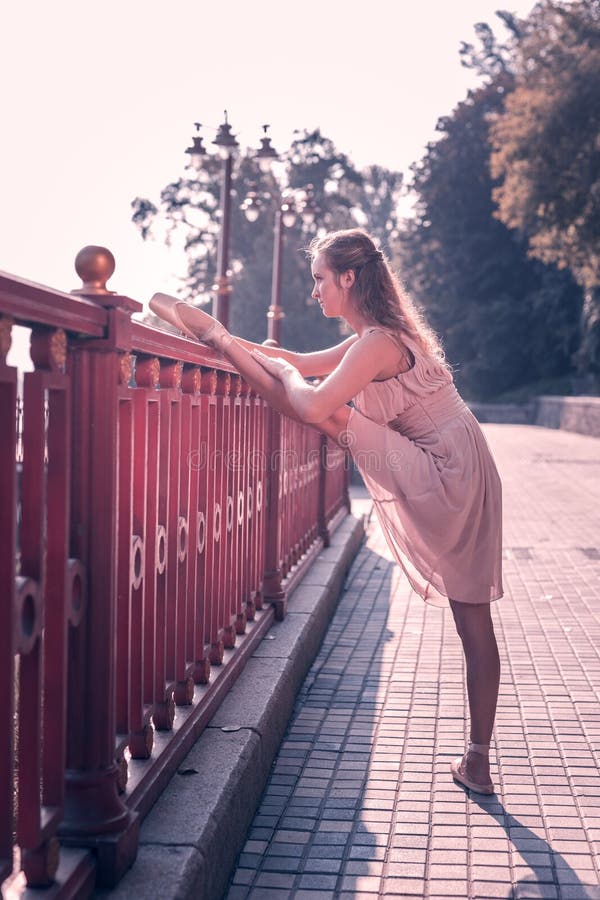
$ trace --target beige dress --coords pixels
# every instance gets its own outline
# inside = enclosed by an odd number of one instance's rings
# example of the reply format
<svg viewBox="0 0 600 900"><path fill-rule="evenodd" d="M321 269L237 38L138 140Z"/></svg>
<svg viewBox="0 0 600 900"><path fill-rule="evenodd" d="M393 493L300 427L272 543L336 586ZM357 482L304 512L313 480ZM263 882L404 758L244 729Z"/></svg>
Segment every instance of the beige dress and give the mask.
<svg viewBox="0 0 600 900"><path fill-rule="evenodd" d="M402 334L402 340L415 358L411 370L382 381L373 381L355 397L348 423L348 446L375 504L377 515L391 551L403 569L412 587L427 603L447 607L449 598L467 603L486 603L502 597L502 488L495 464L480 426L456 390L451 373L435 359L427 355L413 340ZM374 329L386 333L394 341L394 336L381 327Z"/></svg>

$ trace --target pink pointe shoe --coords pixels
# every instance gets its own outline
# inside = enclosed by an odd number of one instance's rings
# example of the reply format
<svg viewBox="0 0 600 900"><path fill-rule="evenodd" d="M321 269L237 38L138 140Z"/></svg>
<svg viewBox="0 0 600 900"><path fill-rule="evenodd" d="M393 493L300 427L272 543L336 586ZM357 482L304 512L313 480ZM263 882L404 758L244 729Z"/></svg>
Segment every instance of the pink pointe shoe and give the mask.
<svg viewBox="0 0 600 900"><path fill-rule="evenodd" d="M470 780L466 774L466 766L465 756L456 758L451 764L451 772L455 780L474 792L489 795L494 793L494 786L492 782L485 784L479 784ZM489 756L489 744L478 744L470 741L467 753L475 752L485 756Z"/></svg>
<svg viewBox="0 0 600 900"><path fill-rule="evenodd" d="M176 309L177 304L181 302L177 298L167 294L158 292L153 295L149 303L150 310L158 317L168 322L179 330L186 336L194 340L198 340L197 335L181 321Z"/></svg>
<svg viewBox="0 0 600 900"><path fill-rule="evenodd" d="M175 304L175 313L184 326L193 333L196 338L206 343L210 343L222 352L224 347L234 339L223 325L216 319L197 307L193 307L181 301Z"/></svg>

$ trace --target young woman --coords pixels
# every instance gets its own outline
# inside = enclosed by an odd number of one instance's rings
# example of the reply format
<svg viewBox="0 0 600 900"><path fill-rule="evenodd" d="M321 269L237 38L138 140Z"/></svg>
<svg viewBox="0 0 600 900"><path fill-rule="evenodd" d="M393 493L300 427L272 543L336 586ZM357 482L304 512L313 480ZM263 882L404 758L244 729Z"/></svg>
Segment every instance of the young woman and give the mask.
<svg viewBox="0 0 600 900"><path fill-rule="evenodd" d="M450 606L465 653L472 742L463 756L451 762L453 778L472 790L490 795L494 791L489 768L489 746L496 710L500 672L499 657L489 604L502 596L501 553L501 485L491 453L478 424L459 395L437 339L406 297L383 255L366 232L354 229L335 232L311 244L313 294L326 317L343 317L355 334L334 348L306 355L262 346L233 337L222 325L199 309L163 295L155 295L149 306L188 334L221 349L251 385L279 411L313 425L350 450L370 492L387 542L415 591L427 602L440 606ZM315 387L303 379L327 375Z"/></svg>

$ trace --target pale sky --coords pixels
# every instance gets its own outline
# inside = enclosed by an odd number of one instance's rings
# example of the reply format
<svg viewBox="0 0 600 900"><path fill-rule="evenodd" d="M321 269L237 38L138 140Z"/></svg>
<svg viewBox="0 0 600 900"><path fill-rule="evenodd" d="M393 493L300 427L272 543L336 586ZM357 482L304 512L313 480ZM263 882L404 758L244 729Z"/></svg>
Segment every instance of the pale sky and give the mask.
<svg viewBox="0 0 600 900"><path fill-rule="evenodd" d="M532 0L507 0L505 8L495 0L303 0L302 4L275 0L211 2L184 0L104 0L103 4L79 0L23 0L4 4L0 17L2 40L0 66L2 139L0 143L0 269L66 291L81 286L72 265L77 251L88 243L110 247L118 264L109 288L146 302L156 289L175 293L184 270L179 256L155 243L144 243L131 221L130 200L139 195L158 202L160 188L184 174L185 148L190 144L195 120L216 128L226 107L233 128L243 146L258 146L261 124L269 122L275 148L288 147L294 129L318 127L359 165L377 163L403 171L421 155L439 116L447 114L475 83L474 75L461 67L458 52L461 40L472 41L478 20L501 26L493 11L502 7L525 16L533 6ZM206 129L207 144L215 134Z"/></svg>

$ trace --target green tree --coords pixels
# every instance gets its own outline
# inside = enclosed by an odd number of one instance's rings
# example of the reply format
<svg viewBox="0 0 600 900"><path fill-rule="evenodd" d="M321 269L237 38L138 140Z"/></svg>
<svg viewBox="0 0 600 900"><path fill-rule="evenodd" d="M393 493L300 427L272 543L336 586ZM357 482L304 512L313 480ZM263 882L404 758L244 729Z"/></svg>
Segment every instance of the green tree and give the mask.
<svg viewBox="0 0 600 900"><path fill-rule="evenodd" d="M312 284L309 265L304 250L317 230L362 226L367 227L385 245L397 227L397 208L402 176L376 165L360 170L331 141L316 131L297 133L279 168L279 176L262 174L254 161L246 157L237 165L233 180L231 236L232 297L230 319L233 332L252 340L261 341L266 337L266 313L270 302L274 219L282 189L301 191L311 184L317 211L316 222L310 227L298 216L294 225L286 229L283 266L282 304L285 311L282 330L282 344L298 350L308 350L326 346L341 339L338 320L325 320L318 306L310 298ZM208 303L215 275L219 222L219 161L210 158L201 171L192 173L162 189L159 206L146 199L136 198L133 202L133 219L144 239L163 231L166 240L174 240L176 234L182 234L189 269L182 281L181 296L202 303ZM240 207L251 189L261 196L261 211L258 221L249 223Z"/></svg>
<svg viewBox="0 0 600 900"><path fill-rule="evenodd" d="M585 292L578 359L580 371L600 374L600 5L597 0L580 0L568 3L545 0L536 5L529 17L521 22L513 50L514 88L508 95L503 108L497 112L491 130L492 151L491 166L494 177L500 180L493 194L501 221L527 239L531 255L541 261L569 269Z"/></svg>
<svg viewBox="0 0 600 900"><path fill-rule="evenodd" d="M422 160L413 166L412 187L417 196L414 218L407 220L396 244L397 257L407 285L417 302L423 307L433 327L443 336L447 357L455 368L455 380L468 398L488 399L532 381L567 374L572 368L571 357L577 345L577 324L581 306L581 293L568 273L527 258L525 239L505 227L494 215L493 184L489 171L488 116L501 108L512 83L511 73L499 54L493 53L487 84L470 94L451 114L438 122L439 139L429 144ZM485 63L485 54L475 64ZM475 52L467 47L472 61Z"/></svg>

